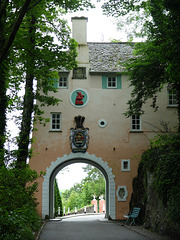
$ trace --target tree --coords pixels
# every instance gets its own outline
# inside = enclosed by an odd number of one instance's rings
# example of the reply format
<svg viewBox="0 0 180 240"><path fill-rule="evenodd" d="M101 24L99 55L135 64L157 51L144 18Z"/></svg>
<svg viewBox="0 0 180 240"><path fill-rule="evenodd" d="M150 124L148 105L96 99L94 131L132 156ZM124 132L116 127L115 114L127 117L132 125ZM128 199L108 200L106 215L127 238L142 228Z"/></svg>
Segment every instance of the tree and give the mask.
<svg viewBox="0 0 180 240"><path fill-rule="evenodd" d="M103 195L105 196L105 181L104 176L100 170L96 168L91 165L87 165L87 167L83 168L86 173L87 171L87 175L89 175L82 181L85 183L83 189L83 193L85 197L87 204L90 204L92 199L92 195L95 193L97 199L99 199L100 196Z"/></svg>
<svg viewBox="0 0 180 240"><path fill-rule="evenodd" d="M54 202L55 216L58 216L58 210L60 206L60 216L64 215L63 214L63 207L61 197L60 191L57 183L57 181L55 178L54 187Z"/></svg>
<svg viewBox="0 0 180 240"><path fill-rule="evenodd" d="M80 197L78 193L74 191L72 191L68 199L68 200L67 204L71 211L74 211L76 206L77 209L81 208L81 201Z"/></svg>
<svg viewBox="0 0 180 240"><path fill-rule="evenodd" d="M22 5L22 1L18 1L1 0L0 3L0 37L1 35L0 44L0 75L1 79L0 84L0 100L1 104L0 117L0 147L1 151L0 160L0 165L1 167L4 163L4 151L3 151L5 139L6 116L6 114L8 103L8 98L6 94L9 83L9 73L8 75L9 69L10 61L8 57L10 48L11 48L13 42L17 32L24 17L32 1L34 3L36 2L31 0L25 0Z"/></svg>
<svg viewBox="0 0 180 240"><path fill-rule="evenodd" d="M121 16L129 14L132 11L136 17L136 12L143 10L146 15L146 21L143 22L143 26L141 30L141 36L146 36L147 40L144 42L136 44L134 48L134 57L128 61L126 65L128 74L129 74L130 84L134 88L132 92L132 98L128 103L129 107L125 115L129 116L134 113L141 114L143 113L143 106L147 99L152 98L152 105L157 111L156 101L157 93L166 85L176 91L178 107L178 115L179 123L178 128L180 132L180 68L179 64L180 60L180 5L178 0L139 0L119 1L109 0L104 3L103 8L105 13L116 16Z"/></svg>
<svg viewBox="0 0 180 240"><path fill-rule="evenodd" d="M57 71L59 67L65 67L70 69L77 65L75 60L76 56L76 43L69 38L69 32L65 21L58 19L59 11L56 10L56 6L51 6L51 12L46 12L43 16L41 10L41 5L37 5L36 8L29 12L24 20L17 36L17 40L19 39L19 35L24 36L24 40L23 44L16 41L17 50L22 60L25 59L25 62L22 61L21 66L23 66L22 71L26 73L25 82L25 93L23 103L22 118L20 132L18 140L17 165L19 167L25 166L27 158L29 154L28 148L30 140L29 138L32 126L32 116L34 111L39 120L42 120L38 113L42 113L33 100L38 100L41 105L53 105L58 104L60 100L53 97L48 96L49 91L56 91L52 86L49 78L54 76L58 77ZM48 32L57 34L59 40L59 44L55 44L53 37L49 36ZM28 32L24 35L24 28ZM37 86L37 90L35 90L33 85ZM68 51L63 51L63 49L68 49ZM56 24L55 26L54 19L56 19ZM33 83L36 79L37 84ZM45 23L49 21L52 22Z"/></svg>
<svg viewBox="0 0 180 240"><path fill-rule="evenodd" d="M103 174L96 168L90 165L87 165L87 166L83 168L86 173L87 171L87 177L82 180L81 183L76 183L70 190L66 190L66 191L62 193L62 198L63 204L66 208L70 207L72 211L75 207L80 208L91 204L91 200L93 199L93 195L95 194L97 199L99 199L99 196L104 195L105 197L105 180Z"/></svg>
<svg viewBox="0 0 180 240"><path fill-rule="evenodd" d="M12 83L12 77L10 77L10 66L14 64L24 64L24 61L18 63L18 55L16 50L15 55L11 53L14 53L13 48L18 46L15 45L15 41L21 43L21 49L30 50L25 48L27 45L23 47L22 46L24 42L22 40L24 36L17 40L17 35L22 25L24 20L26 21L31 13L31 17L34 10L33 17L36 25L36 17L43 19L43 16L49 13L49 17L56 7L56 12L61 9L64 9L65 11L72 10L77 10L85 8L92 6L89 1L83 0L79 1L75 0L66 1L58 0L24 0L23 2L18 0L0 0L0 33L1 37L0 42L0 74L1 78L0 85L0 100L1 104L0 115L0 138L1 160L0 164L3 165L4 163L4 145L5 139L6 121L7 121L6 117L7 109L10 103L12 103L12 99L8 98L7 91ZM52 13L52 18L48 18L50 24L55 15ZM26 53L29 58L33 56L30 51L28 56L27 51ZM40 11L40 15L36 11L39 6ZM32 69L33 62L29 61L29 62ZM17 85L19 84L16 80L13 84ZM32 46L32 41L36 42L31 37L31 44ZM47 26L46 34L49 30ZM54 50L54 54L57 49L56 47ZM34 22L30 21L31 25ZM23 60L27 61L27 57L26 60L24 58ZM27 29L24 31L27 33ZM35 62L38 59L34 59ZM31 74L31 80L32 78L32 72ZM73 49L73 45L71 49ZM72 58L74 59L74 55ZM29 32L30 34L30 27ZM32 31L32 25L31 28Z"/></svg>
<svg viewBox="0 0 180 240"><path fill-rule="evenodd" d="M4 166L0 168L0 239L13 239L24 240L22 239L33 240L34 238L34 232L38 231L40 227L39 217L36 211L37 204L35 201L34 194L37 190L37 184L36 180L38 176L36 172L28 168L19 170L20 169L13 168L9 169ZM24 182L26 184L24 187Z"/></svg>

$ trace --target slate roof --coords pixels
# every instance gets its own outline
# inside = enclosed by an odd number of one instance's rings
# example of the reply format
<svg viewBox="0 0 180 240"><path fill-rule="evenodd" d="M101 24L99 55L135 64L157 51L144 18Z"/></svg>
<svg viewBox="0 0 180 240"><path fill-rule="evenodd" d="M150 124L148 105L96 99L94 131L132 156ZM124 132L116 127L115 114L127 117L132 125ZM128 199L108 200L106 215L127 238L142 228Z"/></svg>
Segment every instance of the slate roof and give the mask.
<svg viewBox="0 0 180 240"><path fill-rule="evenodd" d="M132 57L132 46L128 43L104 43L90 42L88 43L89 49L90 70L91 73L104 72L122 72L124 71L123 62Z"/></svg>

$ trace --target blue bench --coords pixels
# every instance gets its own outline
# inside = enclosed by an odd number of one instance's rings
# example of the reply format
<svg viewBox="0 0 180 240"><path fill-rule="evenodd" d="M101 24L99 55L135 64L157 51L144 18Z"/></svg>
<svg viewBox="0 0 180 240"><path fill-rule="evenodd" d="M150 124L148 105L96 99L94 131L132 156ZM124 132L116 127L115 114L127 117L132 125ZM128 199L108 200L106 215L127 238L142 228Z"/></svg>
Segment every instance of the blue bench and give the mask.
<svg viewBox="0 0 180 240"><path fill-rule="evenodd" d="M125 224L129 222L127 221L131 221L130 224L130 225L135 224L135 220L138 216L140 211L140 208L136 207L134 207L132 212L128 215L124 215L123 217L128 219L126 220Z"/></svg>

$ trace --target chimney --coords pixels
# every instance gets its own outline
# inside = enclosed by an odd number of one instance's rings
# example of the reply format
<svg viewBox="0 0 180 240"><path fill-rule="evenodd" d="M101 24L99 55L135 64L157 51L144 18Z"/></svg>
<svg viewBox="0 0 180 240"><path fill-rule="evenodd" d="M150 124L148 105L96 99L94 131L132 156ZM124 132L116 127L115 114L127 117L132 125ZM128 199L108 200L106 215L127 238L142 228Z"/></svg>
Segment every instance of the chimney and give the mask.
<svg viewBox="0 0 180 240"><path fill-rule="evenodd" d="M73 38L77 41L79 45L83 44L83 45L85 44L86 46L87 42L87 24L88 18L84 17L73 17L71 18L72 24L72 38Z"/></svg>

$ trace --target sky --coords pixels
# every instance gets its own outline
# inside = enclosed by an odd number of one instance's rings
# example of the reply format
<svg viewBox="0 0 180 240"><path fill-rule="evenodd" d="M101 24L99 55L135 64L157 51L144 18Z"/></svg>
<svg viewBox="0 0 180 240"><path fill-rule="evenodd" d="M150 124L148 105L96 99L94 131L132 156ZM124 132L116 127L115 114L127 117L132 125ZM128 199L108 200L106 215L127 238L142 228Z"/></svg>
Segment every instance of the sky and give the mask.
<svg viewBox="0 0 180 240"><path fill-rule="evenodd" d="M82 167L84 167L88 164L79 163L76 163L69 165L60 171L56 176L57 181L60 191L70 189L76 183L80 183L82 179L86 177L87 175L88 174L83 171Z"/></svg>
<svg viewBox="0 0 180 240"><path fill-rule="evenodd" d="M92 0L92 1L96 6L97 7L88 11L79 11L74 13L68 14L65 17L68 21L69 26L71 27L72 25L71 21L71 17L77 17L75 16L82 17L80 16L87 17L88 17L87 30L87 41L90 42L109 42L114 39L117 39L123 41L127 41L126 34L121 33L117 30L115 22L115 19L112 17L108 17L102 14L102 11L101 6L103 2L104 1L98 2L96 1L98 0Z"/></svg>

